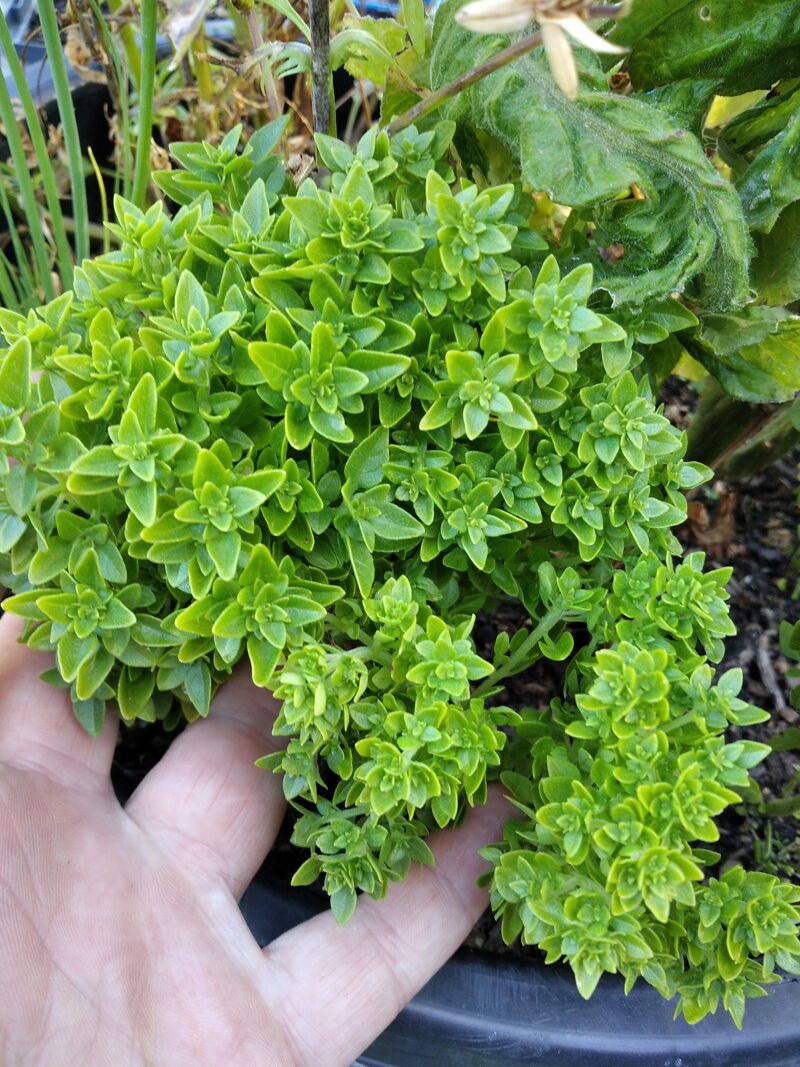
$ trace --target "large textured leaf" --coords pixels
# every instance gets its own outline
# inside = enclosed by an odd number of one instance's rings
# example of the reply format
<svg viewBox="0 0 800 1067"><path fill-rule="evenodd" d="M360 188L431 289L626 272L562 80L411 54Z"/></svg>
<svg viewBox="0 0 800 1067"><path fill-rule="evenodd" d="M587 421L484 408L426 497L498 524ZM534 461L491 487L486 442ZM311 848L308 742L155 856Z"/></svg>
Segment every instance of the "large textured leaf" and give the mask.
<svg viewBox="0 0 800 1067"><path fill-rule="evenodd" d="M771 306L777 306L794 302L800 298L800 199L784 211L769 234L756 234L756 255L753 266L753 278L760 298Z"/></svg>
<svg viewBox="0 0 800 1067"><path fill-rule="evenodd" d="M693 297L707 307L722 309L745 302L748 295L748 240L740 203L733 187L711 166L698 140L667 113L646 101L585 88L577 101L571 103L556 86L539 51L476 82L445 105L444 113L459 124L462 139L474 144L476 131L488 132L504 144L520 164L524 179L532 188L545 191L557 202L580 210L571 219L569 235L580 258L593 260L599 283L609 291L616 303L635 303L685 289L690 279L699 278ZM444 0L435 20L430 79L435 89L479 64L509 42L507 37L475 35L461 28L453 18L463 0ZM583 243L580 222L598 226L593 243ZM624 246L624 258L601 254L610 245ZM646 199L633 198L630 191L635 185Z"/></svg>
<svg viewBox="0 0 800 1067"><path fill-rule="evenodd" d="M759 154L738 183L746 217L751 228L763 233L768 233L772 230L782 211L792 203L800 199L800 113L796 113L782 132Z"/></svg>
<svg viewBox="0 0 800 1067"><path fill-rule="evenodd" d="M792 316L782 309L751 307L736 315L709 315L704 318L701 333L686 344L692 355L717 377L725 392L738 399L753 402L783 402L791 399L800 388L800 317Z"/></svg>
<svg viewBox="0 0 800 1067"><path fill-rule="evenodd" d="M726 147L743 157L747 157L778 135L800 109L800 85L795 81L781 83L769 94L759 94L761 98L725 124L720 136ZM729 103L735 103L736 98Z"/></svg>
<svg viewBox="0 0 800 1067"><path fill-rule="evenodd" d="M720 79L708 78L685 79L652 89L647 96L648 101L671 115L679 124L698 136L702 134L704 123L712 103L720 87Z"/></svg>
<svg viewBox="0 0 800 1067"><path fill-rule="evenodd" d="M650 88L684 78L721 78L723 92L729 95L757 88L768 88L780 79L800 75L800 0L637 0L628 16L620 21L610 34L613 40L632 48L629 69L635 89Z"/></svg>

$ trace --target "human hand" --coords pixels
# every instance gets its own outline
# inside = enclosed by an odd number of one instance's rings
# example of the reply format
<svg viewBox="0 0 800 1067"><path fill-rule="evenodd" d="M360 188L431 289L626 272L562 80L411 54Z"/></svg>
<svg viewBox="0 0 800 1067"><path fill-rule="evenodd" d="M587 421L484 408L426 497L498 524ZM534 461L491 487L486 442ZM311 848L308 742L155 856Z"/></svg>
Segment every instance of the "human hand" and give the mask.
<svg viewBox="0 0 800 1067"><path fill-rule="evenodd" d="M71 712L66 694L39 681L38 674L51 665L49 657L15 644L19 624L7 616L0 620L0 1062L6 1067L323 1067L350 1064L459 945L487 902L474 882L482 867L476 849L499 837L504 814L500 798L471 813L465 826L431 837L437 867L414 871L381 902L363 899L348 926L339 929L328 912L309 920L261 950L247 928L236 902L267 854L281 821L283 806L280 779L254 767L254 760L276 746L270 730L277 705L269 693L255 689L241 670L219 693L208 718L187 728L122 809L113 794L109 774L117 731L112 716L96 741L83 732Z"/></svg>

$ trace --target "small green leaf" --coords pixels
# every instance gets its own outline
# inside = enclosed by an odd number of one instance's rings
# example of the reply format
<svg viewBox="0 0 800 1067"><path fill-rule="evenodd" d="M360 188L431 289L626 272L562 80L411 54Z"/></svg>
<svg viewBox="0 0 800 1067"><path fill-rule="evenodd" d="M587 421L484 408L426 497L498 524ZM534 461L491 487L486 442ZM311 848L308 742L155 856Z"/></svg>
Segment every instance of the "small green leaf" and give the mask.
<svg viewBox="0 0 800 1067"><path fill-rule="evenodd" d="M18 410L27 406L30 396L31 370L31 347L27 337L20 337L5 354L0 355L0 403L13 410Z"/></svg>
<svg viewBox="0 0 800 1067"><path fill-rule="evenodd" d="M157 488L154 482L139 482L125 490L125 502L138 520L144 526L152 525L155 521L157 516Z"/></svg>
<svg viewBox="0 0 800 1067"><path fill-rule="evenodd" d="M386 429L378 428L355 447L348 458L345 467L345 477L353 489L368 489L377 485L383 480L383 469L389 459L389 435Z"/></svg>
<svg viewBox="0 0 800 1067"><path fill-rule="evenodd" d="M319 857L309 857L298 869L292 877L291 882L292 886L305 886L313 884L318 878L322 869L322 865Z"/></svg>
<svg viewBox="0 0 800 1067"><path fill-rule="evenodd" d="M34 471L29 468L17 465L11 469L5 479L5 490L8 503L17 516L24 517L32 507L37 489L37 483Z"/></svg>
<svg viewBox="0 0 800 1067"><path fill-rule="evenodd" d="M73 711L82 728L93 737L98 737L102 730L105 720L106 704L104 700L96 697L86 699L77 699L73 701Z"/></svg>
<svg viewBox="0 0 800 1067"><path fill-rule="evenodd" d="M268 688L281 655L281 650L270 644L252 637L248 641L247 645L251 666L252 676L254 684L263 688Z"/></svg>
<svg viewBox="0 0 800 1067"><path fill-rule="evenodd" d="M206 716L209 710L211 695L211 676L208 668L205 663L196 663L186 667L183 685L186 695L198 713L202 716Z"/></svg>

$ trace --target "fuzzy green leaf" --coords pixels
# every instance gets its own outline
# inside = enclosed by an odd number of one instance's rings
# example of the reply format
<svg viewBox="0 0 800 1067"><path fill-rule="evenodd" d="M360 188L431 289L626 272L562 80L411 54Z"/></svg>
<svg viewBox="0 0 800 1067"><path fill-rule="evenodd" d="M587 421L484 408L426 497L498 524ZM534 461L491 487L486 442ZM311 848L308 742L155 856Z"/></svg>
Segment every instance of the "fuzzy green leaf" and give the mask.
<svg viewBox="0 0 800 1067"><path fill-rule="evenodd" d="M712 75L720 80L720 93L734 95L751 89L768 88L781 78L800 75L796 49L800 41L800 12L796 3L785 0L762 0L755 4L742 0L712 0L699 4L692 0L648 0L633 4L630 13L615 26L610 36L612 40L631 48L630 70L634 88L645 89L686 78L706 78Z"/></svg>

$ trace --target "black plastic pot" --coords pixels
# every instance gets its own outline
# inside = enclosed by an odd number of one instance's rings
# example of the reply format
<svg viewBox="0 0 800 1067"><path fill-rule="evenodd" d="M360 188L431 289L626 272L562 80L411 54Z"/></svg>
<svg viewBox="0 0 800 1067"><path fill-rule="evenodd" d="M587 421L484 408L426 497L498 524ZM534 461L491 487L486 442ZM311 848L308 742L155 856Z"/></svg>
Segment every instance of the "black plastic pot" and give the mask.
<svg viewBox="0 0 800 1067"><path fill-rule="evenodd" d="M518 1063L565 1067L798 1067L800 1063L800 980L789 978L771 988L767 997L749 1003L742 1032L721 1012L692 1027L672 1018L674 1008L641 982L626 998L621 981L611 977L601 982L590 1002L581 1000L569 970L463 950L445 965L358 1061L359 1067L490 1067ZM262 946L320 909L320 902L309 894L256 880L242 899L242 913Z"/></svg>

